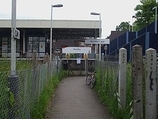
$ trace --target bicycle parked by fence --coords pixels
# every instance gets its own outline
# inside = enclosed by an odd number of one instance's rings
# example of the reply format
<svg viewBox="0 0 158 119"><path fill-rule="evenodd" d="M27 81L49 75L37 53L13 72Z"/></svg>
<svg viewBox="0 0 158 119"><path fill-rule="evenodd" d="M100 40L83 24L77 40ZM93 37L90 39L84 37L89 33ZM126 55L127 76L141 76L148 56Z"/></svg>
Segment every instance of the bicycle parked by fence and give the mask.
<svg viewBox="0 0 158 119"><path fill-rule="evenodd" d="M88 72L86 76L86 85L90 86L91 89L95 87L96 82L95 75L96 71L92 70Z"/></svg>

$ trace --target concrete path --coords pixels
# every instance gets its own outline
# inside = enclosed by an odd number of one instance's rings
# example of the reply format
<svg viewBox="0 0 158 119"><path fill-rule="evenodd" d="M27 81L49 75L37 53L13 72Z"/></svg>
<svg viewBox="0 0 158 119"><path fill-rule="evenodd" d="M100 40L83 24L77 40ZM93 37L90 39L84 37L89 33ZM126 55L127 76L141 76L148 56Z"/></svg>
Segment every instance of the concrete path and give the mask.
<svg viewBox="0 0 158 119"><path fill-rule="evenodd" d="M46 118L44 119L111 119L106 109L99 100L99 99L95 91L85 84L85 77L70 77L63 79L56 90L51 104L50 105L48 113L46 114Z"/></svg>

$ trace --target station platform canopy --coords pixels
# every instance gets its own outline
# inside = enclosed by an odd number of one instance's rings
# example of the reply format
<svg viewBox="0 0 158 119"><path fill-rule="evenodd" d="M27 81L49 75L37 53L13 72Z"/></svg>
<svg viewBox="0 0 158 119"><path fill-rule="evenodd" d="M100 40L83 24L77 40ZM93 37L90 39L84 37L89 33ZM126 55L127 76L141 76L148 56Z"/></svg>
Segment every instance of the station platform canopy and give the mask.
<svg viewBox="0 0 158 119"><path fill-rule="evenodd" d="M87 37L95 37L93 38L99 37L99 21L97 20L53 20L52 23L53 35L53 39L84 39ZM16 25L17 29L21 32L25 31L25 35L27 36L34 35L38 35L44 36L42 35L47 34L49 37L50 32L51 22L50 20L46 20L28 19L17 19L16 21ZM11 20L9 19L0 19L0 35L6 36L4 35L10 35L11 29Z"/></svg>

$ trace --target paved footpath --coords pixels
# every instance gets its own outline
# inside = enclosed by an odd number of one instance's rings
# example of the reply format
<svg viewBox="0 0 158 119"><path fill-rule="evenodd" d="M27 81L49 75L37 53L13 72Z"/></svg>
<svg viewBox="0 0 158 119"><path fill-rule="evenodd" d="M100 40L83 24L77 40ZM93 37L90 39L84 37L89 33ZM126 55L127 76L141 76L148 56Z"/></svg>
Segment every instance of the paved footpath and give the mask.
<svg viewBox="0 0 158 119"><path fill-rule="evenodd" d="M99 100L99 98L94 90L95 89L90 89L85 83L85 77L67 77L69 78L64 78L59 85L58 88L57 88L52 101L48 109L48 111L45 119L111 119L105 107Z"/></svg>

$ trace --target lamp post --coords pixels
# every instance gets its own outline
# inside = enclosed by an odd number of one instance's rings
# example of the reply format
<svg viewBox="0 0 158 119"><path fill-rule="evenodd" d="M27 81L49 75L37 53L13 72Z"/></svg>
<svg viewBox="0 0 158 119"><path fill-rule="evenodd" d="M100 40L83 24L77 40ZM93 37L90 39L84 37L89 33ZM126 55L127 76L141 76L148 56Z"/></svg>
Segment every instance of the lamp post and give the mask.
<svg viewBox="0 0 158 119"><path fill-rule="evenodd" d="M19 79L17 75L16 74L16 39L17 39L16 35L17 35L20 33L16 34L17 29L16 31L16 0L12 0L12 12L11 27L11 73L9 77L8 75L8 85L9 83L8 87L13 94L15 102L14 102L13 106L9 106L10 109L15 111L16 112L17 112L19 107L18 107L19 105L18 104L20 100L19 99ZM10 111L8 113L9 117L12 117L13 119L17 118L17 116L14 112Z"/></svg>
<svg viewBox="0 0 158 119"><path fill-rule="evenodd" d="M16 0L12 0L12 13L11 28L11 75L15 75L16 73L16 39L14 37L14 31L16 28Z"/></svg>
<svg viewBox="0 0 158 119"><path fill-rule="evenodd" d="M132 17L132 33L134 31L133 28L133 18L135 18L134 14Z"/></svg>
<svg viewBox="0 0 158 119"><path fill-rule="evenodd" d="M53 7L63 7L63 5L61 4L54 4L56 5L51 5L51 21L50 34L50 61L52 61L52 37L53 39L52 34L52 18L53 14L52 16L53 11Z"/></svg>
<svg viewBox="0 0 158 119"><path fill-rule="evenodd" d="M155 9L155 34L157 34L157 6L156 6L152 9Z"/></svg>
<svg viewBox="0 0 158 119"><path fill-rule="evenodd" d="M130 33L130 21L128 21L128 30Z"/></svg>
<svg viewBox="0 0 158 119"><path fill-rule="evenodd" d="M104 47L105 53L105 57L107 55L107 51L108 47L106 43Z"/></svg>
<svg viewBox="0 0 158 119"><path fill-rule="evenodd" d="M101 14L100 13L92 12L91 11L91 15L98 15L99 17L99 38L101 41ZM99 61L101 61L101 42L99 45Z"/></svg>

